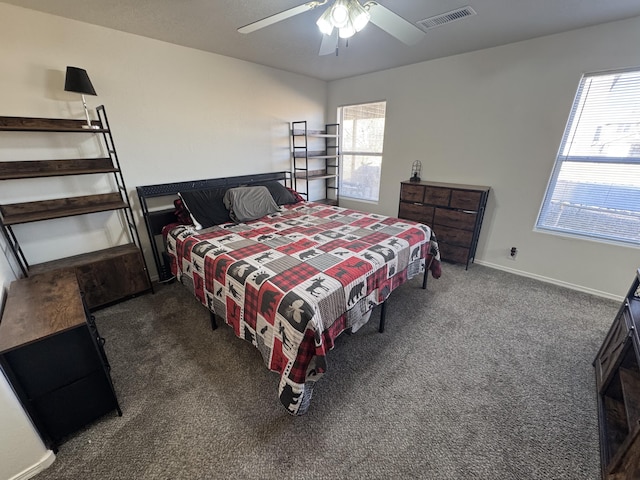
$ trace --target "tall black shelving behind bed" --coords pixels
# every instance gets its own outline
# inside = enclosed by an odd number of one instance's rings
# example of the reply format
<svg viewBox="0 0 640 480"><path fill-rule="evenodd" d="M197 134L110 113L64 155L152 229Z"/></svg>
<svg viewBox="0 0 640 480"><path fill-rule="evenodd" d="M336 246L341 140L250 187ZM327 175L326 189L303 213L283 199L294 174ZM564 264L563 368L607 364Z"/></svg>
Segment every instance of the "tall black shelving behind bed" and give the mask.
<svg viewBox="0 0 640 480"><path fill-rule="evenodd" d="M286 186L291 187L291 174L287 171L260 174L180 182L142 186L136 187L145 221L154 260L158 273L159 281L165 281L171 278L170 266L164 257L164 249L160 250L157 243L162 232L164 226L177 221L172 203L179 192L202 190L214 188L230 188L255 184L271 181L280 181ZM166 197L171 203L171 208L159 208L150 210L148 199Z"/></svg>

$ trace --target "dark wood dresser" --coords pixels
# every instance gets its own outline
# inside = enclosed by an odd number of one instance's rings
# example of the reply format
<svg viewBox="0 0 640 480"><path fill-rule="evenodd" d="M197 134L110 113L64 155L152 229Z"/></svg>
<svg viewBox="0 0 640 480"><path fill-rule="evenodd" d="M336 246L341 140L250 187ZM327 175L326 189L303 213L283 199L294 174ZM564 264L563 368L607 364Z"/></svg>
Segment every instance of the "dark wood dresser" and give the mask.
<svg viewBox="0 0 640 480"><path fill-rule="evenodd" d="M426 224L432 228L436 235L440 249L441 259L452 262L465 264L467 268L475 258L476 249L490 188L486 186L467 185L422 181L418 182L404 181L401 185L398 217Z"/></svg>
<svg viewBox="0 0 640 480"><path fill-rule="evenodd" d="M93 319L89 314L83 302L74 271L63 270L44 273L15 281L11 283L0 325L0 364L19 399L47 447L55 451L64 437L111 411L121 412L111 380L108 361L103 346L104 340L99 334Z"/></svg>
<svg viewBox="0 0 640 480"><path fill-rule="evenodd" d="M640 478L640 339L638 333L640 326L640 268L594 361L598 404L602 478L606 480L628 480Z"/></svg>

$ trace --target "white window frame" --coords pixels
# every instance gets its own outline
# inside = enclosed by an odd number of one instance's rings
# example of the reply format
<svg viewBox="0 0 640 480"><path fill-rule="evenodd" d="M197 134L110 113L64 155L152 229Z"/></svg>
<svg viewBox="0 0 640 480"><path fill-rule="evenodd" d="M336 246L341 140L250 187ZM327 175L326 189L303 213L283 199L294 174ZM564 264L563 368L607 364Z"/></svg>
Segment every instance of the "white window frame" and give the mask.
<svg viewBox="0 0 640 480"><path fill-rule="evenodd" d="M618 104L618 108L611 109L613 102L595 82L608 77L629 74L640 75L640 68L628 69L584 74L581 78L545 194L533 231L640 248L640 162L640 154L637 150L636 143L640 144L640 82L633 80L637 85L629 96L634 100ZM620 126L621 113L628 109L633 104L632 115L631 137L620 145L628 150L626 154L615 152L608 153L605 146L607 138L602 138L607 127ZM621 192L621 188L631 192L631 197L625 195L626 201L621 203L611 199ZM613 111L609 116L604 114L594 115L595 107L600 107L602 111ZM609 92L614 88L618 78L614 78L609 88ZM587 143L588 134L592 136L591 146ZM583 189L580 195L571 192ZM601 193L608 188L607 194ZM566 164L564 176L562 171Z"/></svg>
<svg viewBox="0 0 640 480"><path fill-rule="evenodd" d="M361 202L377 204L379 202L380 194L381 177L384 152L384 131L381 151L356 151L348 149L345 140L345 134L344 109L352 107L360 107L368 105L384 104L385 112L385 125L384 130L386 130L386 100L380 100L340 106L337 110L338 122L340 126L341 167L340 168L340 197ZM378 176L377 188L375 195L371 195L366 198L361 196L360 197L349 194L344 184L346 176L344 170L346 162L346 158L351 156L380 157L380 166Z"/></svg>

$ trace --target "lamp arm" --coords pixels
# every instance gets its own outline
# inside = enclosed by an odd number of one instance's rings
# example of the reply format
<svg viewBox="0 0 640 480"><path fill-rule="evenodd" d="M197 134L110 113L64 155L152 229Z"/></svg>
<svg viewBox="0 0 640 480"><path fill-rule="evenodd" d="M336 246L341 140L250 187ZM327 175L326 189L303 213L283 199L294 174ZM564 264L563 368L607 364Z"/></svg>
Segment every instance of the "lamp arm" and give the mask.
<svg viewBox="0 0 640 480"><path fill-rule="evenodd" d="M81 95L84 109L87 121L87 127L85 128L93 128L88 110L84 94Z"/></svg>

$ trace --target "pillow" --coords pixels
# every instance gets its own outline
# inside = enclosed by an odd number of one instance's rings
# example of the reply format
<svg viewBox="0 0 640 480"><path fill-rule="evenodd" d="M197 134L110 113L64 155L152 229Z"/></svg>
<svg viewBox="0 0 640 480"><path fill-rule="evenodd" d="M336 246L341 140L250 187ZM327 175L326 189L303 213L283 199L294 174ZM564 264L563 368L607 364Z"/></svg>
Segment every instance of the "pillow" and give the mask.
<svg viewBox="0 0 640 480"><path fill-rule="evenodd" d="M293 196L295 200L293 203L296 203L305 201L304 197L302 197L300 193L293 189L288 187L285 187Z"/></svg>
<svg viewBox="0 0 640 480"><path fill-rule="evenodd" d="M264 186L268 189L270 193L277 205L281 205L297 203L295 196L283 185L277 181L268 182L255 184L257 186Z"/></svg>
<svg viewBox="0 0 640 480"><path fill-rule="evenodd" d="M187 208L188 209L196 229L206 228L231 221L229 213L224 204L223 200L226 190L225 188L214 188L214 189L190 191L180 192L179 195Z"/></svg>
<svg viewBox="0 0 640 480"><path fill-rule="evenodd" d="M228 208L231 219L238 223L254 220L279 211L279 208L266 186L251 186L249 187L242 187L232 188L227 191L224 196L224 205Z"/></svg>
<svg viewBox="0 0 640 480"><path fill-rule="evenodd" d="M184 203L181 198L177 198L179 199L174 200L174 205L175 209L174 213L178 222L184 225L188 225L192 223L191 214L190 216L189 210L185 207Z"/></svg>

